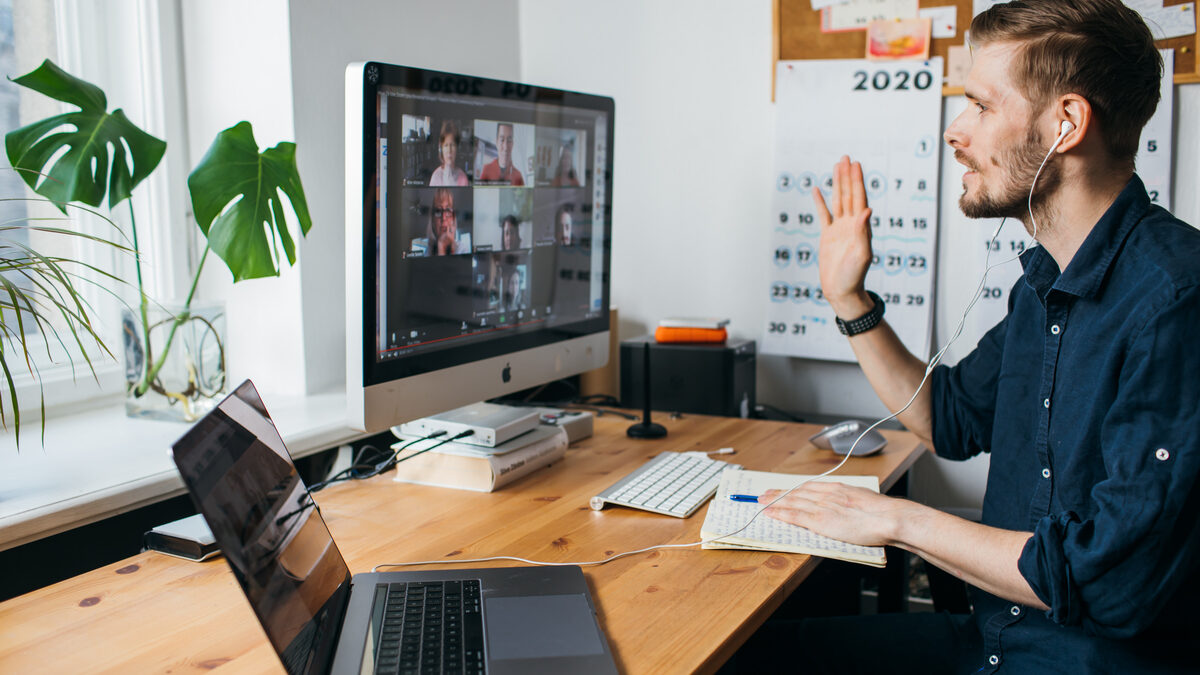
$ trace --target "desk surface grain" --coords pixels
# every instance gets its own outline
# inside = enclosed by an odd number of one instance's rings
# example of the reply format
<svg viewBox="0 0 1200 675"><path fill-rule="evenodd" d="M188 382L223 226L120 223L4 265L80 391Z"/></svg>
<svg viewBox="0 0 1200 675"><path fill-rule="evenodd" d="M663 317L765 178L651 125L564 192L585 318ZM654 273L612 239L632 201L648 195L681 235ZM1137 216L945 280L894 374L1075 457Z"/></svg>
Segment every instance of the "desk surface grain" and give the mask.
<svg viewBox="0 0 1200 675"><path fill-rule="evenodd" d="M512 555L543 561L581 562L654 545L697 543L707 505L685 520L617 507L591 511L588 499L640 464L663 451L709 451L733 446L738 453L723 458L750 469L819 474L841 459L806 442L817 427L810 425L696 416L658 418L670 434L659 440L633 440L623 434L629 422L609 416L596 419L596 435L572 446L563 460L495 493L477 493L395 483L389 476L332 486L316 495L321 511L352 572L365 572L380 563ZM0 604L0 672L199 672L219 668L239 672L284 672L223 558L197 564L154 553L144 553ZM702 550L698 546L638 553L603 565L583 568L619 670L628 673L714 672L810 573L817 560L805 555L762 552ZM878 475L885 489L895 482L925 450L911 433L888 431L889 445L878 456L851 459L841 473ZM459 566L506 566L518 563L500 562Z"/></svg>

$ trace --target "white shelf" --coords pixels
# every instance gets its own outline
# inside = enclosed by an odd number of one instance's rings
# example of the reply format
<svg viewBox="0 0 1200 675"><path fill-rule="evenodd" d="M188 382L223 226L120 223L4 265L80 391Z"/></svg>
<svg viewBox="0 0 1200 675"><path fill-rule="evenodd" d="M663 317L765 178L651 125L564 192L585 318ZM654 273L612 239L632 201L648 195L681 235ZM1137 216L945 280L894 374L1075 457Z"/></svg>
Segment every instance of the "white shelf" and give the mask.
<svg viewBox="0 0 1200 675"><path fill-rule="evenodd" d="M11 433L0 434L0 551L125 512L183 493L183 484L168 453L170 446L190 427L186 424L128 418L123 403L53 419L46 423L44 447L39 441L38 421L24 422L19 454ZM299 458L364 436L348 428L345 421L345 393L341 391L307 396L262 395L291 455Z"/></svg>

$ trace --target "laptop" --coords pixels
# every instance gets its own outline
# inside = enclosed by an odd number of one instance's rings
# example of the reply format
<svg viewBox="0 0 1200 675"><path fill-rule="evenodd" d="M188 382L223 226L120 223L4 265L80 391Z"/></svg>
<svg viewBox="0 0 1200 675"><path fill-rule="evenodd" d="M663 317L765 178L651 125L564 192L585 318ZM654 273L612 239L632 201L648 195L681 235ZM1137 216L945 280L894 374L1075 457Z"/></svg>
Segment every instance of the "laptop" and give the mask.
<svg viewBox="0 0 1200 675"><path fill-rule="evenodd" d="M364 573L352 576L252 382L247 380L173 445L173 457L191 497L207 523L283 665L291 675L315 673L617 673L611 651L597 623L594 606L579 566Z"/></svg>

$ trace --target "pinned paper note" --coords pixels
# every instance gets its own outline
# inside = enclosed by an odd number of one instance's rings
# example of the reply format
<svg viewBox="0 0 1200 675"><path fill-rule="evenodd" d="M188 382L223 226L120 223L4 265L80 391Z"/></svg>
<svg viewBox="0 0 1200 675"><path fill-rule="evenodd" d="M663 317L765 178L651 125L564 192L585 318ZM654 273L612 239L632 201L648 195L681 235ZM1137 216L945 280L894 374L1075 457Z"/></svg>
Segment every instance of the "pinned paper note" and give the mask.
<svg viewBox="0 0 1200 675"><path fill-rule="evenodd" d="M869 24L867 34L866 59L878 61L917 59L925 60L929 57L931 27L929 19L918 18L914 19L883 20L874 21Z"/></svg>
<svg viewBox="0 0 1200 675"><path fill-rule="evenodd" d="M932 26L932 37L936 39L951 38L957 36L957 7L952 6L923 8L919 10L919 17L930 19Z"/></svg>
<svg viewBox="0 0 1200 675"><path fill-rule="evenodd" d="M849 0L840 4L833 5L822 10L821 21L821 32L838 32L860 30L865 30L872 21L891 19L912 19L918 17L918 0Z"/></svg>
<svg viewBox="0 0 1200 675"><path fill-rule="evenodd" d="M1185 4L1159 7L1151 11L1140 11L1154 38L1160 40L1196 34L1195 2Z"/></svg>
<svg viewBox="0 0 1200 675"><path fill-rule="evenodd" d="M945 85L951 87L964 87L972 61L972 56L969 48L965 46L949 46L947 56L947 71Z"/></svg>

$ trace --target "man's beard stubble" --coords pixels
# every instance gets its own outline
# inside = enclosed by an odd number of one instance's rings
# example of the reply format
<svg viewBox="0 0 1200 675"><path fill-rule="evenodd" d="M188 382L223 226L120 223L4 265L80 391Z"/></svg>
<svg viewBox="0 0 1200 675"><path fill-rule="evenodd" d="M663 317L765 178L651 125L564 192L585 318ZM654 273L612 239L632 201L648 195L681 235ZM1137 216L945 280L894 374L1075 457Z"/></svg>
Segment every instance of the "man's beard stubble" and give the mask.
<svg viewBox="0 0 1200 675"><path fill-rule="evenodd" d="M1033 188L1032 209L1041 232L1045 232L1052 221L1052 214L1048 213L1046 201L1058 188L1061 182L1061 174L1057 162L1047 161L1039 176L1038 171L1047 154L1042 148L1047 147L1035 130L1030 129L1023 142L1006 148L992 161L993 165L1002 169L1006 179L999 196L980 191L970 198L965 190L959 201L960 209L969 218L1015 218L1025 222L1026 228L1032 235L1032 225L1028 222L1030 191ZM955 151L956 158L973 170L978 170L977 166L959 151ZM1035 176L1038 183L1034 187Z"/></svg>

